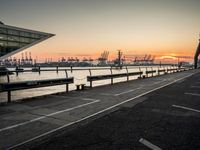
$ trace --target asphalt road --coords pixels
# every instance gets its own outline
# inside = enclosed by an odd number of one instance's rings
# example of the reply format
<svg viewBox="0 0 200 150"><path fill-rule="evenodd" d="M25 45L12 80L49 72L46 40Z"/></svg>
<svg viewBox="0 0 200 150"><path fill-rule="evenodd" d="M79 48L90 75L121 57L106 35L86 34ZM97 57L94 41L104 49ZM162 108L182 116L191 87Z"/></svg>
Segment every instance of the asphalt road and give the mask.
<svg viewBox="0 0 200 150"><path fill-rule="evenodd" d="M200 129L199 131L200 123L200 73L196 73L190 77L144 95L136 99L141 102L137 104L133 101L128 102L124 104L117 110L92 121L92 122L82 125L60 136L55 137L48 141L31 149L42 149L47 150L56 149L79 150L131 150L146 150L153 149L157 150L161 149L166 150L196 150L200 149Z"/></svg>
<svg viewBox="0 0 200 150"><path fill-rule="evenodd" d="M187 71L142 79L132 81L101 86L81 91L72 91L65 93L55 94L16 102L0 107L0 149L29 149L33 148L38 149L134 149L146 149L149 147L158 149L168 149L169 145L171 150L174 143L180 146L189 140L183 139L190 136L198 139L197 136L192 136L198 131L193 131L198 124L198 120L199 110L198 106L200 81L197 81L199 77L198 69ZM195 143L191 144L195 147Z"/></svg>

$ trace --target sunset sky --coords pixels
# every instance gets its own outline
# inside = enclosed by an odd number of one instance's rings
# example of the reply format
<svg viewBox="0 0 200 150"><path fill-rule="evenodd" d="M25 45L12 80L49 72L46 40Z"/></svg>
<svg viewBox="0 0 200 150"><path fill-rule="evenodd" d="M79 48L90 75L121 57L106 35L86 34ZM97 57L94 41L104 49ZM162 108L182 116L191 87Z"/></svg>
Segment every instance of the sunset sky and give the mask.
<svg viewBox="0 0 200 150"><path fill-rule="evenodd" d="M0 20L6 24L36 30L57 34L56 36L28 49L35 58L37 56L40 60L51 57L55 60L63 56L67 58L72 56L97 58L102 51L106 50L110 51L110 59L115 57L118 49L122 50L125 55L136 55L151 54L163 59L172 59L176 56L189 56L193 57L195 51L198 43L200 28L200 0L0 0Z"/></svg>

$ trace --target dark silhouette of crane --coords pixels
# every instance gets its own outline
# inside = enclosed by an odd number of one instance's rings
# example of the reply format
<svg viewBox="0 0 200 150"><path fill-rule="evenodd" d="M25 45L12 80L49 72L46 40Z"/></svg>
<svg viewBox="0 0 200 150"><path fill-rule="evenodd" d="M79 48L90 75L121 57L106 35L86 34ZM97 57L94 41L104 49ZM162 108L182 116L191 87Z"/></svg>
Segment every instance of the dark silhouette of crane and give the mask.
<svg viewBox="0 0 200 150"><path fill-rule="evenodd" d="M105 52L101 53L101 55L98 59L99 63L97 64L102 65L106 65L106 61L108 60L109 52L110 51L103 51Z"/></svg>

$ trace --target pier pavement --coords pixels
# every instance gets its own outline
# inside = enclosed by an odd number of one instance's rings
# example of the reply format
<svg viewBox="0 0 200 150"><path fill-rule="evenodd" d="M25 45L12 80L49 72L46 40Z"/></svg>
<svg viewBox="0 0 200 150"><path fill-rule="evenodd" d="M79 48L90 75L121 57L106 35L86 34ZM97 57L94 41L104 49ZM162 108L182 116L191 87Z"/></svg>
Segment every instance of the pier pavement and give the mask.
<svg viewBox="0 0 200 150"><path fill-rule="evenodd" d="M175 149L190 145L198 149L200 144L198 142L200 138L199 128L200 106L199 96L200 76L199 70L188 71L143 79L109 85L102 86L82 91L72 91L68 93L64 93L35 98L35 99L15 103L0 107L0 149L24 149L28 148L43 149L135 149Z"/></svg>

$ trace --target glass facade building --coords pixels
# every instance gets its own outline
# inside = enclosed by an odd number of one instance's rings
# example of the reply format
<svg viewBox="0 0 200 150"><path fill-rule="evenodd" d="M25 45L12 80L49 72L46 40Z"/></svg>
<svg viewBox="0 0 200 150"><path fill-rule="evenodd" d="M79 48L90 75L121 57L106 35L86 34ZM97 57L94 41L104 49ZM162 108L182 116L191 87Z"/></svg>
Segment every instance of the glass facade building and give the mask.
<svg viewBox="0 0 200 150"><path fill-rule="evenodd" d="M0 60L4 59L10 56L23 50L32 46L49 38L55 35L53 35L53 34L36 31L21 28L5 25L1 23L0 24Z"/></svg>

